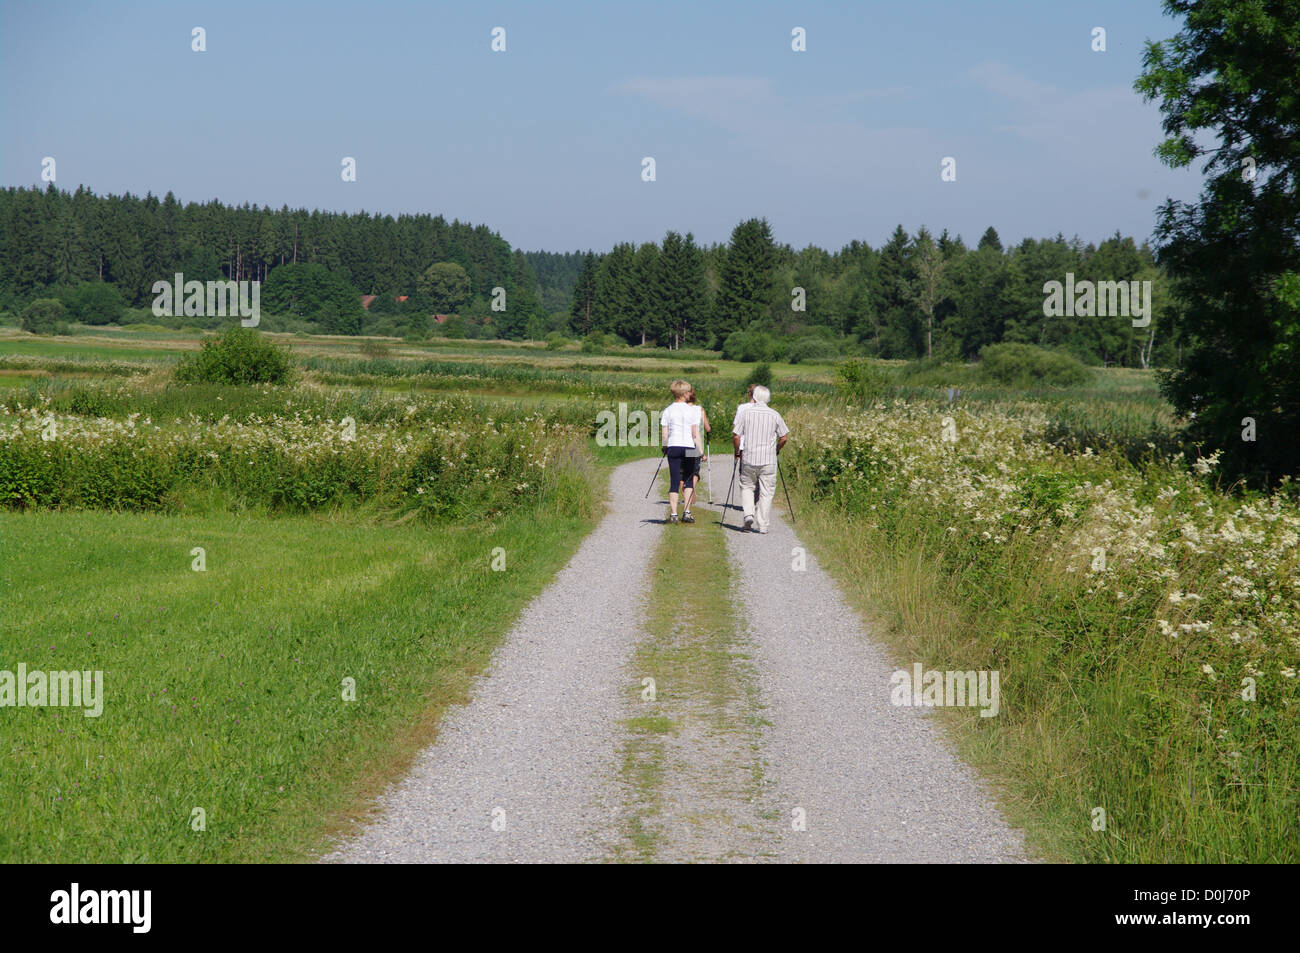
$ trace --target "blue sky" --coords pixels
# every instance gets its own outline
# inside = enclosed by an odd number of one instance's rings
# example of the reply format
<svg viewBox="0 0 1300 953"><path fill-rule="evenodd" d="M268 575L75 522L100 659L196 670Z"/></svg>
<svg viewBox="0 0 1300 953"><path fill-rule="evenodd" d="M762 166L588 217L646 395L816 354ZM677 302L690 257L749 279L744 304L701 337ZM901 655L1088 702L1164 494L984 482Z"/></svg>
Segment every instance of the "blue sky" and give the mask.
<svg viewBox="0 0 1300 953"><path fill-rule="evenodd" d="M837 249L854 238L879 246L897 224L958 232L972 245L993 224L1007 243L1059 233L1098 242L1116 231L1149 239L1157 205L1167 197L1190 199L1200 191L1198 171L1165 169L1151 154L1161 135L1158 109L1133 92L1145 40L1169 37L1179 29L1154 0L824 2L470 3L322 2L5 2L0 5L0 184L38 185L43 156L55 157L60 188L176 195L179 199L388 213L427 212L488 225L517 248L562 251L659 240L669 228L721 243L744 217L766 216L780 242ZM357 182L340 180L342 157L357 159ZM944 156L957 159L957 181L939 179ZM207 52L191 51L191 29L205 28ZM491 30L506 28L506 52L491 52ZM792 28L806 29L807 52L791 51ZM1091 51L1091 30L1106 29L1107 52ZM644 156L655 157L657 181L640 178Z"/></svg>

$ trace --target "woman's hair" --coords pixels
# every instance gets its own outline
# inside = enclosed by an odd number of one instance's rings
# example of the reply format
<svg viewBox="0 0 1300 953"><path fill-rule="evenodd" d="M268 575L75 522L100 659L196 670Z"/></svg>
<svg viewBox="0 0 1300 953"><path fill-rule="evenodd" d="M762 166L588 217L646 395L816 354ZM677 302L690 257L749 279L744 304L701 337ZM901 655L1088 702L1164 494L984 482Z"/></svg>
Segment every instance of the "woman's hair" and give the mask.
<svg viewBox="0 0 1300 953"><path fill-rule="evenodd" d="M752 401L755 389L759 385L752 383L747 386L747 395Z"/></svg>
<svg viewBox="0 0 1300 953"><path fill-rule="evenodd" d="M670 390L675 399L681 399L687 395L691 390L689 383L684 380L679 379L673 381L670 385Z"/></svg>
<svg viewBox="0 0 1300 953"><path fill-rule="evenodd" d="M693 387L691 387L688 392L686 396L686 402L691 403L696 403L696 393Z"/></svg>

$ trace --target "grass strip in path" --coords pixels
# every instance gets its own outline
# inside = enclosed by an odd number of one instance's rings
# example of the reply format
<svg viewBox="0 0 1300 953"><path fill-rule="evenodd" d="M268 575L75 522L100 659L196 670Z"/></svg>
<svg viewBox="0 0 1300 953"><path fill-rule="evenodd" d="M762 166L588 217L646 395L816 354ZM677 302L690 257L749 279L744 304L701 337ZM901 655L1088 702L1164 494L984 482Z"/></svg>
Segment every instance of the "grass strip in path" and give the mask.
<svg viewBox="0 0 1300 953"><path fill-rule="evenodd" d="M621 782L624 790L623 839L614 859L633 862L747 861L763 857L771 841L777 816L765 802L761 745L763 726L756 679L743 626L731 599L733 576L723 534L715 524L718 509L696 504L694 524L665 524L652 569L653 591L646 621L649 637L636 651L630 672Z"/></svg>

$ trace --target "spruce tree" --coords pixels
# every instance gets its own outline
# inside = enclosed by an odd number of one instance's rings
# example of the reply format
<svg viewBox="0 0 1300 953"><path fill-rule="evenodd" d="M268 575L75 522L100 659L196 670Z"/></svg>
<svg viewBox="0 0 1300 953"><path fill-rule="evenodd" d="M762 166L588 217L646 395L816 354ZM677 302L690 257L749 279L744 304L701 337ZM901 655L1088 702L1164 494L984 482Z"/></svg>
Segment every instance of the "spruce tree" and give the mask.
<svg viewBox="0 0 1300 953"><path fill-rule="evenodd" d="M592 330L593 319L592 312L596 283L597 259L593 251L588 251L583 259L581 270L575 286L570 312L570 326L580 336L584 336Z"/></svg>
<svg viewBox="0 0 1300 953"><path fill-rule="evenodd" d="M722 265L720 285L714 307L712 330L715 343L723 341L732 331L746 328L768 315L774 286L776 262L776 250L767 219L751 219L736 225Z"/></svg>

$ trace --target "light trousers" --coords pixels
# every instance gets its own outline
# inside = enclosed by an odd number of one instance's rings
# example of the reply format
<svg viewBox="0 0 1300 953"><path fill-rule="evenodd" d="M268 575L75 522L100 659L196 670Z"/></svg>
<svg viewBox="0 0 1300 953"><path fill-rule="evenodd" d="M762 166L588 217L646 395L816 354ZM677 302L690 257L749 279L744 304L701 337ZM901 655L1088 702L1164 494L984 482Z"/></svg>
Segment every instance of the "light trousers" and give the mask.
<svg viewBox="0 0 1300 953"><path fill-rule="evenodd" d="M776 463L765 465L751 465L742 461L740 468L741 500L744 516L754 516L757 528L761 532L767 530L770 522L770 511L776 488L778 471ZM758 502L754 503L754 488L756 484L758 488Z"/></svg>

